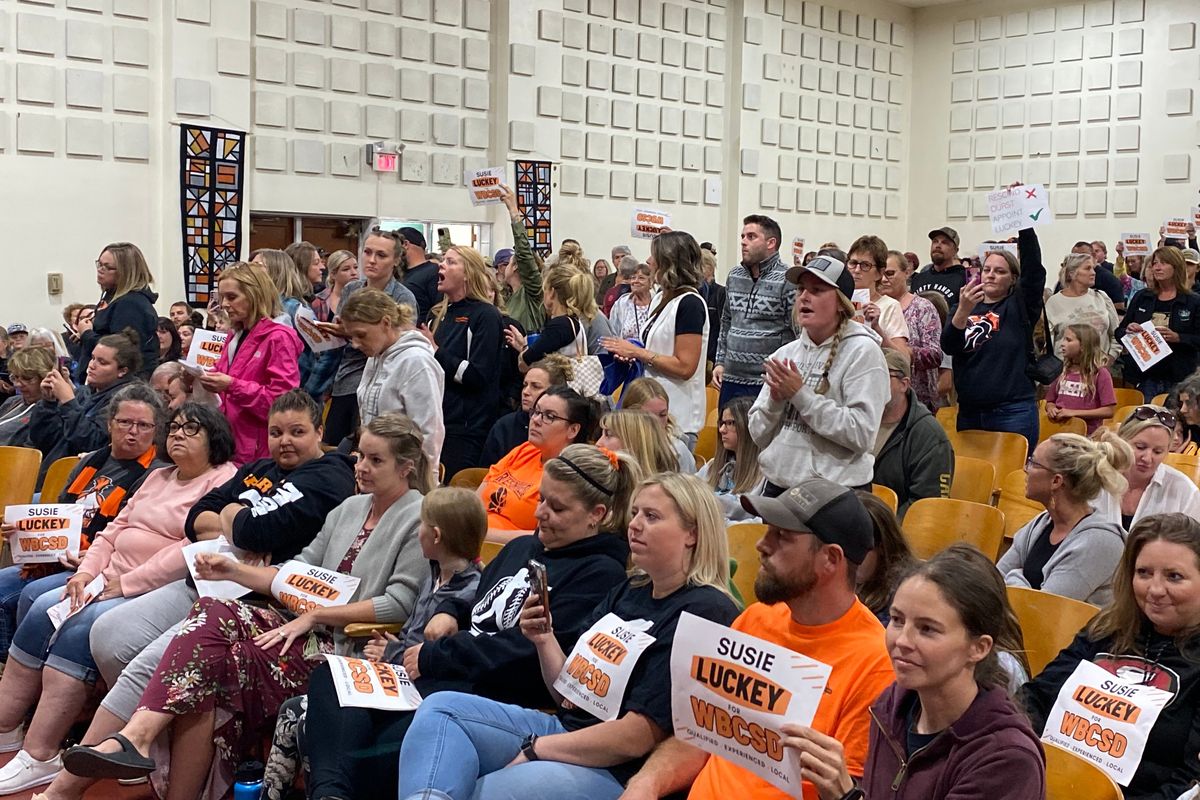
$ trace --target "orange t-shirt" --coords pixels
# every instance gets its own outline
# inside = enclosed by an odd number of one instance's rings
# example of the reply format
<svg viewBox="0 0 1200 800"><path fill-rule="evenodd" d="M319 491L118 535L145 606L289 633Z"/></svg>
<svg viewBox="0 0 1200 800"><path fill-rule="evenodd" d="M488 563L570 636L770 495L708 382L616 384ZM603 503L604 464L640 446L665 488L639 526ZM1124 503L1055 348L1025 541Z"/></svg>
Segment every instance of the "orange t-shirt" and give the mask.
<svg viewBox="0 0 1200 800"><path fill-rule="evenodd" d="M515 448L490 468L479 489L479 494L487 506L489 528L507 530L533 530L538 526L533 514L540 499L539 489L543 471L542 453L535 445L525 442Z"/></svg>
<svg viewBox="0 0 1200 800"><path fill-rule="evenodd" d="M789 608L784 602L769 606L761 603L752 604L732 624L733 628L795 651L832 667L830 678L811 727L838 739L843 744L849 773L861 777L866 759L870 727L869 707L894 680L894 673L886 648L883 627L866 606L857 600L850 610L836 621L822 626L801 626L792 620ZM688 800L788 800L788 795L756 775L720 757L711 755L694 782ZM802 783L804 800L818 800L816 789L809 781Z"/></svg>

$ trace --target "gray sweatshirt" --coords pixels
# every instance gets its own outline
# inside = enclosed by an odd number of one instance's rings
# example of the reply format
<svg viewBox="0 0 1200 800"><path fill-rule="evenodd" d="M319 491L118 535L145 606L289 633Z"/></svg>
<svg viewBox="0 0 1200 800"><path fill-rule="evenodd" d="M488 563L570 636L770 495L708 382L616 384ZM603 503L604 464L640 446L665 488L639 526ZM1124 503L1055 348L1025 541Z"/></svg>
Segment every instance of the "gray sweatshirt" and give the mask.
<svg viewBox="0 0 1200 800"><path fill-rule="evenodd" d="M1100 606L1106 605L1112 598L1112 578L1124 550L1124 532L1117 523L1103 518L1101 514L1092 513L1082 519L1068 534L1044 566L1041 590ZM1015 533L1013 545L996 564L1008 585L1030 588L1022 570L1028 553L1049 522L1049 513L1044 511Z"/></svg>
<svg viewBox="0 0 1200 800"><path fill-rule="evenodd" d="M445 435L442 404L445 373L435 358L433 348L419 331L412 330L402 333L394 344L378 356L368 358L357 391L361 425L366 426L377 416L390 412L401 412L413 420L424 436L423 449L431 466L438 464Z"/></svg>

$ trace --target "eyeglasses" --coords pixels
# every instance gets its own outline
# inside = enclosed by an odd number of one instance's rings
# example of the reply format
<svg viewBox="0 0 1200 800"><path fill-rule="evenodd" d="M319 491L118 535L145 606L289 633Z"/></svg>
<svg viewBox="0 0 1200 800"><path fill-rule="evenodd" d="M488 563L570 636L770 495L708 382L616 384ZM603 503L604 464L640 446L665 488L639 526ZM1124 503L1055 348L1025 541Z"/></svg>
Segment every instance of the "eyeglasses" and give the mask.
<svg viewBox="0 0 1200 800"><path fill-rule="evenodd" d="M1133 411L1129 418L1144 421L1155 419L1160 423L1174 432L1177 422L1177 415L1168 411L1159 411L1149 406L1140 406Z"/></svg>
<svg viewBox="0 0 1200 800"><path fill-rule="evenodd" d="M145 422L134 420L118 418L114 418L112 421L119 430L126 431L134 430L140 433L152 431L157 427L154 423Z"/></svg>
<svg viewBox="0 0 1200 800"><path fill-rule="evenodd" d="M865 261L851 259L847 263L847 267L852 271L868 271L876 268L875 262Z"/></svg>
<svg viewBox="0 0 1200 800"><path fill-rule="evenodd" d="M185 436L190 438L198 436L202 430L202 426L197 421L188 421L183 423L172 422L168 424L167 431L168 435L172 436L182 431Z"/></svg>
<svg viewBox="0 0 1200 800"><path fill-rule="evenodd" d="M118 268L114 265L108 265L98 261L95 261L95 268L99 271L112 272L116 272Z"/></svg>
<svg viewBox="0 0 1200 800"><path fill-rule="evenodd" d="M566 417L555 414L551 412L538 409L534 409L529 415L531 420L538 418L542 419L548 424L552 424L558 421L567 421Z"/></svg>
<svg viewBox="0 0 1200 800"><path fill-rule="evenodd" d="M1054 472L1051 468L1037 461L1032 456L1027 459L1024 469L1028 473L1031 468L1038 468L1050 472Z"/></svg>
<svg viewBox="0 0 1200 800"><path fill-rule="evenodd" d="M909 377L903 373L897 370L889 370L890 376L899 380L905 379Z"/></svg>
<svg viewBox="0 0 1200 800"><path fill-rule="evenodd" d="M722 419L717 423L717 427L720 428L730 427L735 425L735 421Z"/></svg>

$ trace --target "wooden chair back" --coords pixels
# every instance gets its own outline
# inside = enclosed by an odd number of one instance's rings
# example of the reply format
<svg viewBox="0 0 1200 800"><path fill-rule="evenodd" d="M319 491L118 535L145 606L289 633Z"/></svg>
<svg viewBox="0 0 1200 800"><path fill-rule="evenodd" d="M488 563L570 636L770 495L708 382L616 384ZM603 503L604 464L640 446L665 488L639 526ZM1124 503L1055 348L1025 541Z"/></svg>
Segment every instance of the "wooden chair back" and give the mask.
<svg viewBox="0 0 1200 800"><path fill-rule="evenodd" d="M759 523L738 523L727 527L727 537L730 557L737 562L737 568L732 580L747 605L756 602L754 584L759 568L759 555L756 545L766 533L767 525Z"/></svg>
<svg viewBox="0 0 1200 800"><path fill-rule="evenodd" d="M1145 399L1144 395L1140 390L1132 388L1114 388L1118 408L1126 406L1132 406L1137 407L1145 404Z"/></svg>
<svg viewBox="0 0 1200 800"><path fill-rule="evenodd" d="M999 501L997 507L1004 513L1005 519L1004 537L1011 540L1017 531L1046 509L1040 504L1025 497L1026 475L1024 469L1009 472L1001 481Z"/></svg>
<svg viewBox="0 0 1200 800"><path fill-rule="evenodd" d="M1092 763L1056 745L1043 743L1046 760L1046 800L1122 800L1124 794L1109 776Z"/></svg>
<svg viewBox="0 0 1200 800"><path fill-rule="evenodd" d="M1016 469L1022 469L1028 456L1028 443L1024 436L1014 433L971 430L959 431L948 434L956 456L966 456L987 461L994 465L998 475L1005 475Z"/></svg>
<svg viewBox="0 0 1200 800"><path fill-rule="evenodd" d="M466 488L474 490L478 488L482 483L488 471L488 468L469 468L458 471L450 480L449 486L454 487Z"/></svg>
<svg viewBox="0 0 1200 800"><path fill-rule="evenodd" d="M910 505L902 523L902 529L913 553L919 558L927 559L955 542L964 541L974 544L993 561L998 558L1004 531L1004 513L989 505L948 498L923 498Z"/></svg>
<svg viewBox="0 0 1200 800"><path fill-rule="evenodd" d="M54 461L48 468L44 479L40 497L42 503L57 503L60 495L66 487L69 474L76 466L81 459L77 456L65 456Z"/></svg>
<svg viewBox="0 0 1200 800"><path fill-rule="evenodd" d="M713 458L719 441L718 430L715 426L706 426L699 431L696 443L693 450L694 454L700 458L705 462Z"/></svg>
<svg viewBox="0 0 1200 800"><path fill-rule="evenodd" d="M1009 602L1020 623L1025 645L1025 653L1034 678L1064 649L1096 614L1100 609L1093 605L1051 593L1024 587L1009 586L1007 590Z"/></svg>
<svg viewBox="0 0 1200 800"><path fill-rule="evenodd" d="M485 540L481 545L480 559L481 563L486 566L503 548L505 544Z"/></svg>
<svg viewBox="0 0 1200 800"><path fill-rule="evenodd" d="M871 489L872 493L886 504L895 515L898 509L898 496L896 492L890 488L886 486L878 484L872 484Z"/></svg>
<svg viewBox="0 0 1200 800"><path fill-rule="evenodd" d="M967 456L955 456L954 471L949 497L956 499L990 505L996 485L996 470L993 464L984 460Z"/></svg>
<svg viewBox="0 0 1200 800"><path fill-rule="evenodd" d="M1168 453L1164 459L1164 463L1182 472L1190 478L1193 482L1200 486L1200 455L1192 454L1188 455L1173 453Z"/></svg>
<svg viewBox="0 0 1200 800"><path fill-rule="evenodd" d="M1086 436L1086 423L1081 418L1071 418L1060 421L1053 421L1047 415L1043 406L1040 411L1039 443L1058 433L1073 433Z"/></svg>

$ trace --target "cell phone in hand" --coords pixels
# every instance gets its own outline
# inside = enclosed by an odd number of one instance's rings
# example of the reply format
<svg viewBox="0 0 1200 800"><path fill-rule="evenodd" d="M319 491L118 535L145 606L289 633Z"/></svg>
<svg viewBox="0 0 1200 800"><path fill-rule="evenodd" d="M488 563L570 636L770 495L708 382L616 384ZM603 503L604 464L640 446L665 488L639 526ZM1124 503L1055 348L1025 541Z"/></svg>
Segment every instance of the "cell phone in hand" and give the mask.
<svg viewBox="0 0 1200 800"><path fill-rule="evenodd" d="M966 271L968 280L968 284L976 284L980 282L980 273L981 271L979 267L968 267Z"/></svg>
<svg viewBox="0 0 1200 800"><path fill-rule="evenodd" d="M537 593L545 614L548 619L549 611L549 592L547 571L545 565L534 559L530 559L527 565L530 575L531 589ZM544 624L543 629L548 630L549 626Z"/></svg>

